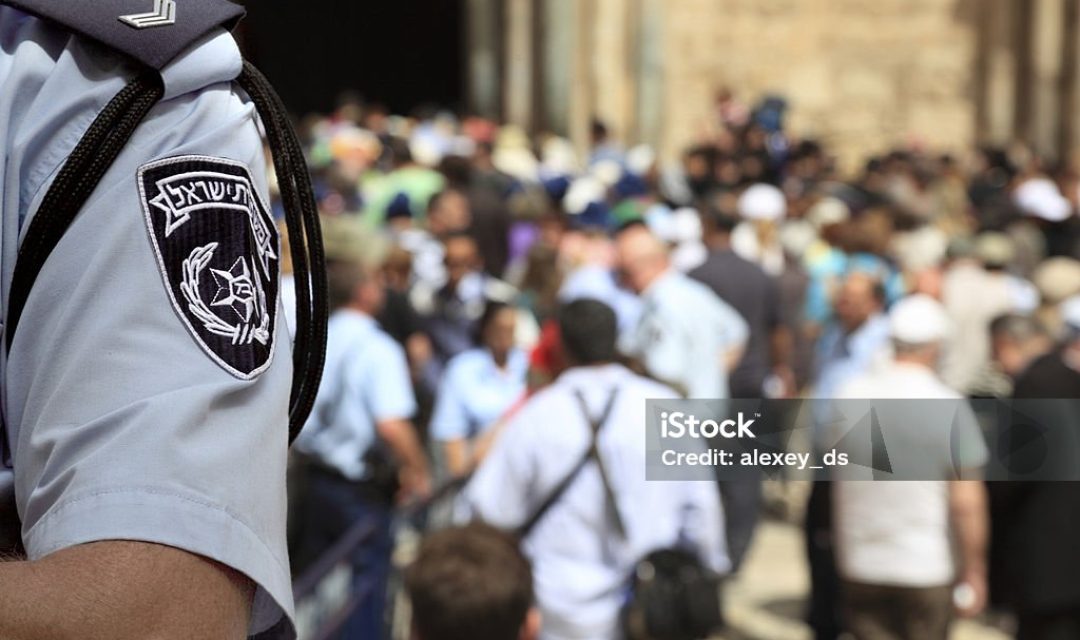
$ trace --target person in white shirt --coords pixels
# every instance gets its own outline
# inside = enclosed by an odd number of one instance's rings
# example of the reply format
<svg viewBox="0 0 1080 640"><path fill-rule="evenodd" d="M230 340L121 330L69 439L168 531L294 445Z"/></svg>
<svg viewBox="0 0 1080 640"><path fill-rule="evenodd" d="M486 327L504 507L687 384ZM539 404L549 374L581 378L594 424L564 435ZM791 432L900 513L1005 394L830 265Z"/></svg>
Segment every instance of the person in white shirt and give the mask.
<svg viewBox="0 0 1080 640"><path fill-rule="evenodd" d="M692 551L712 570L725 574L730 568L718 490L713 482L647 482L646 477L646 399L675 398L675 391L637 375L615 362L616 317L610 307L596 300L582 299L565 305L559 315L562 347L571 366L550 386L534 395L511 420L463 493L469 514L501 529L518 529L533 519L556 488L574 471L592 442L590 420L599 420L606 405L611 407L600 427L597 446L613 491L615 504L609 504L596 462L587 463L565 491L542 515L524 537L524 549L533 564L535 590L542 617L542 640L601 640L622 638L619 620L632 567L649 552L678 544ZM612 509L617 509L625 530L620 536ZM578 393L590 415L579 404Z"/></svg>
<svg viewBox="0 0 1080 640"><path fill-rule="evenodd" d="M873 399L886 444L897 440L906 442L908 449L889 448L893 474L900 476L908 468L907 481L839 481L833 487L837 564L842 579L845 625L857 640L902 639L919 640L946 639L955 608L961 615L975 615L986 601L987 504L984 484L979 480L913 480L911 476L974 478L974 471L986 463L987 452L969 409L960 396L940 381L935 371L949 326L947 314L939 303L926 295L913 295L896 303L888 316L894 351L893 361L881 369L851 381L840 389L837 398ZM956 401L953 414L939 421L924 418L934 410L934 401ZM910 398L899 412L888 407L902 406L887 400ZM900 414L919 415L924 419L890 420ZM842 404L848 413L856 403ZM913 454L912 447L919 447L920 455Z"/></svg>

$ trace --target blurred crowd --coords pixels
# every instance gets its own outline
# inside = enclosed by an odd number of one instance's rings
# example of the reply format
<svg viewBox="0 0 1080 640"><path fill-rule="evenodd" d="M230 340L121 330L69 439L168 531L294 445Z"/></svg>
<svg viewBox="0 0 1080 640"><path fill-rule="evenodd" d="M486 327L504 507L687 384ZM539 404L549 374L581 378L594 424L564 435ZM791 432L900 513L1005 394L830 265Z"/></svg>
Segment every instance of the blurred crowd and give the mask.
<svg viewBox="0 0 1080 640"><path fill-rule="evenodd" d="M761 483L645 483L643 398L879 398L1080 397L1080 157L1049 163L1022 144L944 155L920 148L897 148L868 159L857 175L841 175L824 142L794 137L784 130L785 100L772 96L750 105L721 90L709 128L680 155L668 162L647 145L625 146L602 121L593 121L587 151L560 137L434 110L399 117L350 97L330 116L310 116L301 125L324 227L332 309L326 371L312 418L297 444L293 557L302 569L354 524L367 520L378 534L353 557L355 586L369 594L344 637L382 638L394 519L406 505L452 494L450 520L482 519L505 530L520 530L534 585L536 611L515 600L516 637L620 638L627 576L649 551L678 544L693 550L707 568L726 575L739 569L762 509ZM1020 639L1080 638L1080 488L1049 483L997 488L975 480L842 487L816 482L806 509L806 541L814 588L807 617L818 638L944 638L955 615L978 615L989 601L1015 615ZM442 629L431 638L479 637L462 630L492 611L460 603L428 582L416 629ZM466 557L429 580L479 584ZM986 458L978 442L963 465L977 468ZM499 547L481 530L472 547Z"/></svg>

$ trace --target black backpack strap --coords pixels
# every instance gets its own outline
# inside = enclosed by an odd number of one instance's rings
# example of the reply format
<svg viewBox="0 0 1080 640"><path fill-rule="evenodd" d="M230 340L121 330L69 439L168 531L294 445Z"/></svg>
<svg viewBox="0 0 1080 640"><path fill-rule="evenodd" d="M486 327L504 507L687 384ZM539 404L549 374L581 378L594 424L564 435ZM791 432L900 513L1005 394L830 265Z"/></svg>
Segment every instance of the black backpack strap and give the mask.
<svg viewBox="0 0 1080 640"><path fill-rule="evenodd" d="M602 478L606 477L597 447L599 431L607 421L614 406L618 393L618 388L613 388L603 410L597 418L591 418L580 390L575 390L575 396L590 426L590 445L580 460L540 505L529 519L517 529L517 534L520 539L526 537L536 525L561 498L573 483L590 460L596 460L600 466ZM604 478L605 493L611 494L608 481ZM616 519L620 532L624 530L620 517Z"/></svg>
<svg viewBox="0 0 1080 640"><path fill-rule="evenodd" d="M328 304L321 236L309 175L300 145L282 104L264 77L246 62L238 83L249 94L263 123L269 142L285 208L297 293L297 334L294 345L294 375L290 403L289 443L295 439L309 414L320 382L325 355ZM160 73L148 68L119 93L97 117L61 169L31 221L18 254L9 296L5 347L10 351L27 299L44 264L101 180L152 107L161 99L164 91Z"/></svg>

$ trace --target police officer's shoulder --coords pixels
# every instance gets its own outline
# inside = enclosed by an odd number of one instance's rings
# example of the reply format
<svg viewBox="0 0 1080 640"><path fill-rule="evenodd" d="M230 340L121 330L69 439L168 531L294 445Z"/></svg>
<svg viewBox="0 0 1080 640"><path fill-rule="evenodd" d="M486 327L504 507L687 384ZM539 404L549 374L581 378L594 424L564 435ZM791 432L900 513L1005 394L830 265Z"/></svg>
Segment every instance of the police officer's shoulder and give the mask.
<svg viewBox="0 0 1080 640"><path fill-rule="evenodd" d="M73 32L96 41L145 65L160 70L186 49L220 27L231 29L246 12L241 5L228 0L90 0L1 0L0 4L6 4L59 25Z"/></svg>

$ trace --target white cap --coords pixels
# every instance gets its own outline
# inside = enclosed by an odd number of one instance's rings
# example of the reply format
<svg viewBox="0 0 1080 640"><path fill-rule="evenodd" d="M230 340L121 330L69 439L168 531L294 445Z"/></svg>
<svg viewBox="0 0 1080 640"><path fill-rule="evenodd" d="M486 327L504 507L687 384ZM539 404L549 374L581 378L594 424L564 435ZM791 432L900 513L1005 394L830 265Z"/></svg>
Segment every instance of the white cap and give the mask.
<svg viewBox="0 0 1080 640"><path fill-rule="evenodd" d="M590 175L608 187L615 185L623 174L623 169L618 161L607 159L605 160L599 160L590 167Z"/></svg>
<svg viewBox="0 0 1080 640"><path fill-rule="evenodd" d="M1076 331L1080 331L1080 294L1067 299L1061 303L1060 309L1062 320L1067 326Z"/></svg>
<svg viewBox="0 0 1080 640"><path fill-rule="evenodd" d="M650 146L643 144L634 147L627 152L626 157L626 169L633 174L640 176L646 175L654 165L656 160L656 154Z"/></svg>
<svg viewBox="0 0 1080 640"><path fill-rule="evenodd" d="M543 169L550 175L572 175L578 172L579 166L576 150L570 141L562 137L550 136L543 143L541 151Z"/></svg>
<svg viewBox="0 0 1080 640"><path fill-rule="evenodd" d="M811 224L819 231L826 226L847 221L851 216L850 208L840 199L833 197L825 197L810 207L806 214L806 220Z"/></svg>
<svg viewBox="0 0 1080 640"><path fill-rule="evenodd" d="M1071 204L1060 192L1056 184L1051 180L1044 178L1033 178L1020 185L1013 194L1013 199L1017 206L1027 215L1035 217L1052 222L1058 222L1068 219L1072 213Z"/></svg>
<svg viewBox="0 0 1080 640"><path fill-rule="evenodd" d="M682 207L672 212L671 221L672 226L671 231L674 241L680 243L695 242L701 240L703 231L700 217L696 209L688 207Z"/></svg>
<svg viewBox="0 0 1080 640"><path fill-rule="evenodd" d="M921 345L939 342L948 337L950 329L950 320L943 306L936 299L924 294L914 294L896 302L889 314L890 332L894 339L909 345Z"/></svg>
<svg viewBox="0 0 1080 640"><path fill-rule="evenodd" d="M776 187L765 183L758 183L748 188L740 197L737 204L737 208L739 215L748 220L763 220L774 221L782 219L786 214L786 199L782 191Z"/></svg>
<svg viewBox="0 0 1080 640"><path fill-rule="evenodd" d="M571 183L563 200L563 209L570 214L575 215L583 213L590 204L604 200L606 195L606 186L599 180L590 176L585 176L575 180Z"/></svg>

